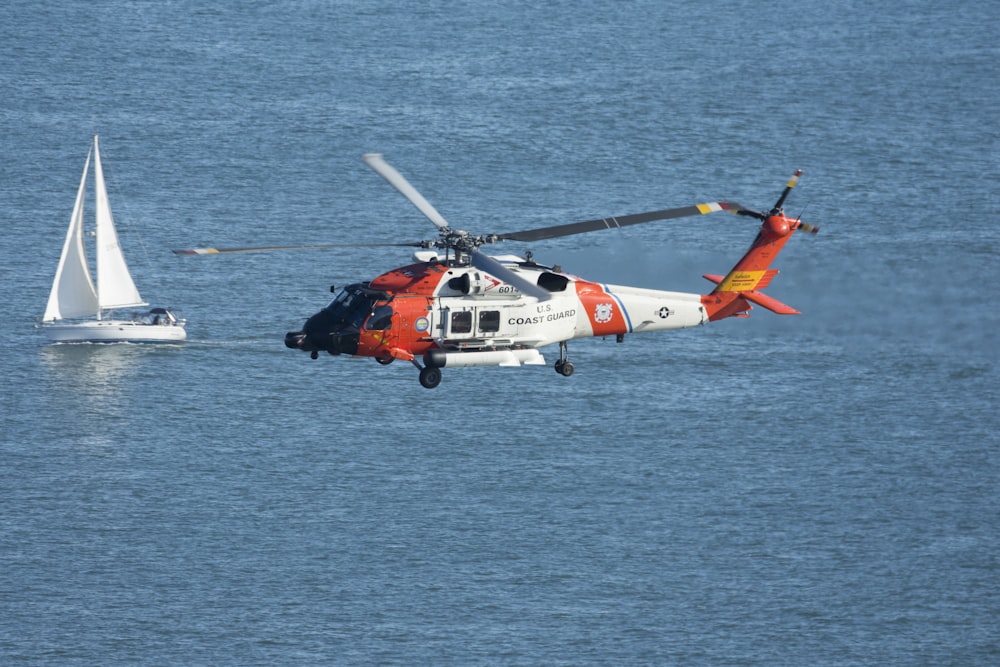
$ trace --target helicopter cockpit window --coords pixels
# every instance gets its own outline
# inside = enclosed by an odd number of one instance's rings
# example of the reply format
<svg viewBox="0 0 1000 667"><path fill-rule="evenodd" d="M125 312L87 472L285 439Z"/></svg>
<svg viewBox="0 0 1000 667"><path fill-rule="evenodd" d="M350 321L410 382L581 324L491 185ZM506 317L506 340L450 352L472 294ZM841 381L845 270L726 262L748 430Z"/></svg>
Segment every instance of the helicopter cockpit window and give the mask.
<svg viewBox="0 0 1000 667"><path fill-rule="evenodd" d="M325 309L335 315L335 323L346 324L359 328L366 318L372 313L374 304L377 299L376 295L358 285L352 285L343 289L330 303Z"/></svg>
<svg viewBox="0 0 1000 667"><path fill-rule="evenodd" d="M492 311L481 311L479 314L479 330L482 332L497 332L500 328L500 311Z"/></svg>
<svg viewBox="0 0 1000 667"><path fill-rule="evenodd" d="M365 329L370 330L386 330L391 328L393 311L391 307L386 305L376 306L372 314L369 318L365 325Z"/></svg>
<svg viewBox="0 0 1000 667"><path fill-rule="evenodd" d="M450 330L452 334L461 334L470 333L472 330L472 311L460 311L458 312L453 312L451 316L451 325Z"/></svg>

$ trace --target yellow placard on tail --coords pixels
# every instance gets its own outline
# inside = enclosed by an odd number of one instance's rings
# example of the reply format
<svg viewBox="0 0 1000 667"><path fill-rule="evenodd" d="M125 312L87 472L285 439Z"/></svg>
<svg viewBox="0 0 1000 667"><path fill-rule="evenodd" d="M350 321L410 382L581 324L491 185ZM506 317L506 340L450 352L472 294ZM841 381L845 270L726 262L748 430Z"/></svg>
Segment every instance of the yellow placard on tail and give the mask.
<svg viewBox="0 0 1000 667"><path fill-rule="evenodd" d="M733 271L726 277L716 290L718 292L734 291L738 292L754 290L768 271L764 270L757 270L755 271Z"/></svg>

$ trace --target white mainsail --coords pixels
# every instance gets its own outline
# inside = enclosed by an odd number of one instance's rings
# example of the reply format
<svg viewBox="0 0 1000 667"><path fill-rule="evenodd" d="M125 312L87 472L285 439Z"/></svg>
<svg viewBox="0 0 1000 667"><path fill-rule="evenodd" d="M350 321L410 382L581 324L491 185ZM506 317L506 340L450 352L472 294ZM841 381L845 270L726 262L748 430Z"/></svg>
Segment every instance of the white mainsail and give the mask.
<svg viewBox="0 0 1000 667"><path fill-rule="evenodd" d="M89 151L74 206L72 216L43 318L43 321L53 321L65 318L73 318L93 315L98 312L98 299L88 266L83 237L84 207L86 183L92 151Z"/></svg>
<svg viewBox="0 0 1000 667"><path fill-rule="evenodd" d="M94 137L94 155L96 224L96 258L98 301L100 309L107 309L148 305L142 299L130 274L123 255L115 228L104 181L97 136Z"/></svg>

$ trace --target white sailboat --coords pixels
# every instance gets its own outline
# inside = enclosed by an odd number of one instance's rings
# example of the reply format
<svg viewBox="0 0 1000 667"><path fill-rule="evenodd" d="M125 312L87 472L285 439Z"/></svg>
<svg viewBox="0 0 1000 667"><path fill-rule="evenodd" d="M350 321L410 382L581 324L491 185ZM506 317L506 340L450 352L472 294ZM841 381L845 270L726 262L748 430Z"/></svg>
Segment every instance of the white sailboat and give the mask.
<svg viewBox="0 0 1000 667"><path fill-rule="evenodd" d="M132 279L122 253L110 208L102 170L97 135L85 164L70 223L43 318L40 326L54 342L179 342L186 338L185 321L177 318L168 309L156 308L132 314L128 319L114 318L113 309L149 306L142 299ZM96 222L96 287L89 267L84 240L84 212L85 192L91 156L93 155Z"/></svg>

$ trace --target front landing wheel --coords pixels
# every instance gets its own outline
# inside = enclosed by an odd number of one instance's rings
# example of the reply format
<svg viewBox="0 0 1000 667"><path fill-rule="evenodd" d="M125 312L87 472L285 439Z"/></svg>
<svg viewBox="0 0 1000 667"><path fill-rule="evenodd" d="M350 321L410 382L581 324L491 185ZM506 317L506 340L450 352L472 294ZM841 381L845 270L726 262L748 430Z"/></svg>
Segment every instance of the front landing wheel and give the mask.
<svg viewBox="0 0 1000 667"><path fill-rule="evenodd" d="M421 369L419 376L419 380L422 386L429 389L434 388L440 384L442 377L441 370L438 368L428 366Z"/></svg>

